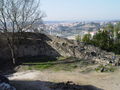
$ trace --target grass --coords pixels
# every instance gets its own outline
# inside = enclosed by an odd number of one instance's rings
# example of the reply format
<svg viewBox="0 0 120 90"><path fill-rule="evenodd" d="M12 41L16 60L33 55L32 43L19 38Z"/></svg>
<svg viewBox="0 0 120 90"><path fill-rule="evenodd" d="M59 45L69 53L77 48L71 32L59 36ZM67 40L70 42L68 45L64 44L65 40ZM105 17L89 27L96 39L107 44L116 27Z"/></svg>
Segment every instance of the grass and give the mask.
<svg viewBox="0 0 120 90"><path fill-rule="evenodd" d="M68 57L57 57L59 58L55 61L41 62L27 62L22 64L28 66L28 70L41 70L50 69L56 71L64 70L65 71L72 71L74 69L88 66L89 64L90 66L89 61L82 60L76 59L75 61L73 60L75 62L69 62L69 61ZM59 61L60 61L60 63L56 62ZM65 64L64 62L65 60Z"/></svg>
<svg viewBox="0 0 120 90"><path fill-rule="evenodd" d="M47 69L53 66L53 64L48 62L43 63L45 62L40 63L42 62L38 62L36 63L23 63L28 66L28 70L40 70Z"/></svg>
<svg viewBox="0 0 120 90"><path fill-rule="evenodd" d="M41 65L34 65L33 68L38 70L41 69L47 69L53 66L53 64L45 64Z"/></svg>
<svg viewBox="0 0 120 90"><path fill-rule="evenodd" d="M28 66L28 70L41 70L50 69L56 71L65 70L66 71L70 71L78 67L75 63L61 64L53 64L52 62L50 63L47 62L43 63L35 63L38 65L30 65ZM33 64L31 63L30 63L28 64Z"/></svg>

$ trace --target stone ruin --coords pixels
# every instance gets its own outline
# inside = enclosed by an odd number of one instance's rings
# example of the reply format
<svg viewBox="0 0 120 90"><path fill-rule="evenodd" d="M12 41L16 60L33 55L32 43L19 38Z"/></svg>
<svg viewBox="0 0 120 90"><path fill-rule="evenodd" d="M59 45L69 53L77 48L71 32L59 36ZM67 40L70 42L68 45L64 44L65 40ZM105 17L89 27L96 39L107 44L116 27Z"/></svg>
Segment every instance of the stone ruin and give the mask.
<svg viewBox="0 0 120 90"><path fill-rule="evenodd" d="M120 65L120 56L118 56L111 52L107 52L99 48L92 45L86 44L82 42L78 42L73 40L69 40L65 38L61 38L56 36L52 36L38 33L36 34L34 33L28 36L28 37L23 44L19 46L19 48L16 47L16 49L19 51L16 51L17 57L27 57L42 56L46 56L55 57L55 58L60 56L69 57L76 57L84 60L88 60L93 61L97 63L104 64L108 64L110 63L116 65ZM11 57L10 50L6 46L8 45L1 45L0 50L0 59L10 59ZM2 47L3 46L5 47Z"/></svg>

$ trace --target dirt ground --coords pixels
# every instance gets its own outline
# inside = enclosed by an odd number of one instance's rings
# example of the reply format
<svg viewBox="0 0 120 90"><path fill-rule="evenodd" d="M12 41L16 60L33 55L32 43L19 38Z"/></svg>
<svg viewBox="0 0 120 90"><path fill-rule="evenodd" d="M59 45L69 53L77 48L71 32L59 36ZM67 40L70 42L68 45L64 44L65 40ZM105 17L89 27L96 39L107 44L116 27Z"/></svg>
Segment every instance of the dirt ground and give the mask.
<svg viewBox="0 0 120 90"><path fill-rule="evenodd" d="M58 71L56 72L51 70L39 71L34 70L28 71L17 72L9 76L10 81L11 79L11 84L13 84L17 89L18 90L53 90L55 89L50 89L51 86L49 86L51 82L52 85L54 81L55 84L56 83L60 82L64 82L71 81L78 85L89 85L97 87L96 90L102 89L105 90L120 90L120 70L116 70L115 72L107 73L102 73L94 71L92 72L86 73L82 73L78 70L77 69L71 72L72 71ZM90 89L89 90L93 90L94 89ZM68 89L67 89L65 90L70 90ZM88 90L88 89L86 89L84 90ZM36 89L34 88L37 87ZM55 90L57 90L56 88ZM58 90L60 90L59 88ZM97 89L98 88L100 89Z"/></svg>

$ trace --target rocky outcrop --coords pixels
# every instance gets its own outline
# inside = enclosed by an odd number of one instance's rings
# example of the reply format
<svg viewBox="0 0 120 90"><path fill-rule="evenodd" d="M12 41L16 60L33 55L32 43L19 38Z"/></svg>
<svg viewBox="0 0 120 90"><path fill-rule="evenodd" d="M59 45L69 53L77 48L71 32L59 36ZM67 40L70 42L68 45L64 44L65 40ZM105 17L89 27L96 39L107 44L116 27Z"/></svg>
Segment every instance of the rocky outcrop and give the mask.
<svg viewBox="0 0 120 90"><path fill-rule="evenodd" d="M56 37L56 39L54 39L51 43L53 44L49 44L58 52L59 52L60 55L65 56L70 56L79 58L85 60L95 61L97 63L104 64L108 64L110 63L115 65L119 65L120 63L120 57L115 55L113 52L109 52L102 50L99 48L92 45L87 44L82 42L80 43L76 41L72 41L65 39L61 39L63 38Z"/></svg>

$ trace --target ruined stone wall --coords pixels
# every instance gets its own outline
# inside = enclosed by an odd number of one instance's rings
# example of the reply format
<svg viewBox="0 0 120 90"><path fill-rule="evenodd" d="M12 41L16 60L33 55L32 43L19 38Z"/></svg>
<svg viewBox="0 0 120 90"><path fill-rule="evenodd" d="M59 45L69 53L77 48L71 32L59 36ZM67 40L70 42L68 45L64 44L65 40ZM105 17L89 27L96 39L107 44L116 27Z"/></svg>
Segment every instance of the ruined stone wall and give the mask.
<svg viewBox="0 0 120 90"><path fill-rule="evenodd" d="M68 40L63 38L53 36L49 36L43 35L43 38L42 36L32 39L34 38L29 39L29 42L25 41L27 42L25 44L21 44L20 46L16 48L16 56L19 57L23 57L30 56L28 57L39 56L44 56L57 57L61 56L70 57L75 57L86 60L93 60L99 63L112 63L116 61L117 60L119 60L119 57L115 55L115 54L111 52L107 52L103 50L100 49L100 48L90 45L88 45L84 43L79 43L75 41ZM8 48L6 44L6 48L4 45L4 47L0 47L0 59L10 59L11 55L9 48Z"/></svg>

